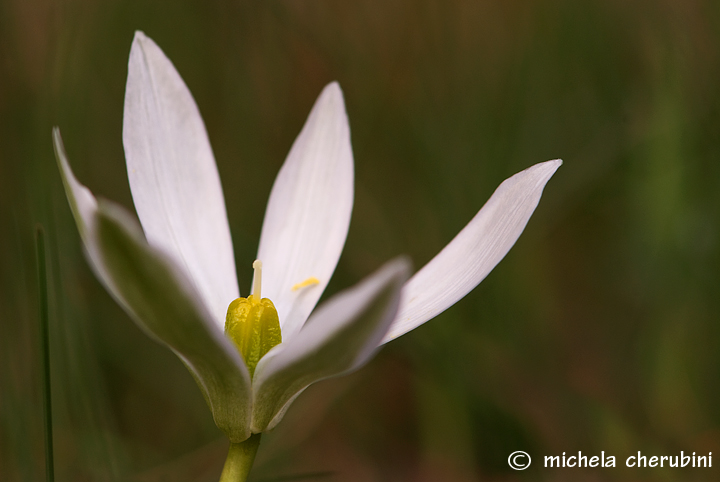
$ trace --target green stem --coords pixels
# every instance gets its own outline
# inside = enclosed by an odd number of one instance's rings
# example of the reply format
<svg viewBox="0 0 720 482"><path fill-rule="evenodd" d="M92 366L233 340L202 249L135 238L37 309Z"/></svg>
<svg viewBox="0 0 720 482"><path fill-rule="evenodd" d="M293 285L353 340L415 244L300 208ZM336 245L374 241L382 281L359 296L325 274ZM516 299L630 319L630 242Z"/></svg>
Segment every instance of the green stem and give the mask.
<svg viewBox="0 0 720 482"><path fill-rule="evenodd" d="M45 429L45 446L46 480L50 482L54 482L54 466L52 420L51 386L50 373L48 315L47 277L44 242L44 231L40 225L36 230L36 240L37 260L40 306L40 329L42 360L43 396L43 406Z"/></svg>
<svg viewBox="0 0 720 482"><path fill-rule="evenodd" d="M226 461L220 478L220 482L244 482L246 481L256 455L259 446L261 434L254 434L248 439L240 443L231 443Z"/></svg>

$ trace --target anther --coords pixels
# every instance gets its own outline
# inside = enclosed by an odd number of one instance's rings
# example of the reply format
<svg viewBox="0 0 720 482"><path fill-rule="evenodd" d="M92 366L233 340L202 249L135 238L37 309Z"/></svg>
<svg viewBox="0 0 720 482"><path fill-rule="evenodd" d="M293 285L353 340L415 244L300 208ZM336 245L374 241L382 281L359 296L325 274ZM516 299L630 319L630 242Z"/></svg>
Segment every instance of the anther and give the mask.
<svg viewBox="0 0 720 482"><path fill-rule="evenodd" d="M296 291L302 288L304 288L308 286L315 285L319 284L321 282L315 277L310 277L303 281L292 286L291 291Z"/></svg>

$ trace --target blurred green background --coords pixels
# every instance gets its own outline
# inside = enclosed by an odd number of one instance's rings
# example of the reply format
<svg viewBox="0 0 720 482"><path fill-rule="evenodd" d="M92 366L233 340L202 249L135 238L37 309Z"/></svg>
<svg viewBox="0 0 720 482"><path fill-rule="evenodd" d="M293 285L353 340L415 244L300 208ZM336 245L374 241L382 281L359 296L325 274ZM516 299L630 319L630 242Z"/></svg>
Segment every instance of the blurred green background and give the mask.
<svg viewBox="0 0 720 482"><path fill-rule="evenodd" d="M227 447L190 375L170 352L143 335L96 281L85 260L52 154L51 127L59 125L77 177L97 194L132 208L121 143L123 99L128 55L134 30L142 29L164 49L190 87L206 123L222 179L243 292L249 284L265 203L275 176L323 85L337 79L345 92L356 164L356 202L346 248L326 296L354 283L395 255L407 252L419 269L469 221L503 179L539 161L564 158L521 239L489 277L461 302L431 322L384 347L370 364L350 377L319 383L300 397L276 431L264 438L252 480L411 481L720 480L716 469L625 469L624 459L640 450L647 455L713 452L720 466L720 70L720 3L713 0L352 0L177 1L133 0L1 0L0 11L0 481L36 481L44 478L42 403L34 229L41 222L48 235L51 355L57 481L217 481ZM619 467L612 469L544 469L542 456L578 453L616 455ZM508 468L507 455L525 449L535 458L532 468L520 473Z"/></svg>

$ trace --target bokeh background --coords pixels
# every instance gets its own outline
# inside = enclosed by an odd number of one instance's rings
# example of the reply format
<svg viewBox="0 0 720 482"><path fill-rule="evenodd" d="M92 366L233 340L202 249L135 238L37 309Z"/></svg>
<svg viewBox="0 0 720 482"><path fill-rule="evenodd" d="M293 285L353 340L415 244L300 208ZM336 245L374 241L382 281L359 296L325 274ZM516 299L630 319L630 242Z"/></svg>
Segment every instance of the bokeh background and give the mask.
<svg viewBox="0 0 720 482"><path fill-rule="evenodd" d="M142 29L165 50L189 86L205 119L223 183L241 285L247 292L266 200L274 178L322 86L338 79L346 95L356 164L355 208L347 245L326 296L354 283L394 256L406 252L419 269L469 221L503 179L539 161L564 158L520 240L490 276L461 302L431 322L384 347L370 364L350 377L320 383L301 396L277 430L264 438L252 477L253 481L308 480L331 481L718 481L718 469L625 469L623 459L639 450L648 455L712 452L720 466L720 76L720 3L713 0L263 0L177 0L1 0L0 11L0 481L36 481L44 478L42 403L34 229L41 222L48 237L51 359L57 481L217 481L227 447L189 373L170 352L144 336L106 293L87 266L56 168L50 128L59 125L76 175L97 194L132 208L121 143L122 109L128 55L134 30ZM612 469L543 469L542 456L578 453L616 455L619 467ZM508 454L525 449L536 459L531 469L518 473L507 467Z"/></svg>

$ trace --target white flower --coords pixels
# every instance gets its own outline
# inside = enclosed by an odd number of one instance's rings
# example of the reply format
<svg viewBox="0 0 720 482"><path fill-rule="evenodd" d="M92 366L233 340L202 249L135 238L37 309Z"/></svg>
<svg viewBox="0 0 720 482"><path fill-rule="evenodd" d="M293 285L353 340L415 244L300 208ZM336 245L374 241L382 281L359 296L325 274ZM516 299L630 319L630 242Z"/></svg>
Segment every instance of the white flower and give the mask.
<svg viewBox="0 0 720 482"><path fill-rule="evenodd" d="M142 230L131 215L115 204L95 197L76 180L69 166L57 128L53 134L64 186L92 267L111 294L145 332L174 351L192 373L210 406L215 422L235 444L276 425L292 401L311 383L360 368L384 342L402 335L442 312L471 291L497 264L516 241L538 203L545 184L562 162L558 160L538 164L504 181L477 215L434 259L408 280L410 263L402 258L390 262L365 280L314 309L337 264L348 231L353 201L353 158L342 92L336 83L329 84L320 95L276 179L267 206L257 257L263 262L262 293L276 305L284 340L260 360L252 377L239 352L223 332L227 307L239 295L234 258L221 185L203 121L189 90L169 60L151 39L138 31L131 47L125 102L123 136L130 187Z"/></svg>

